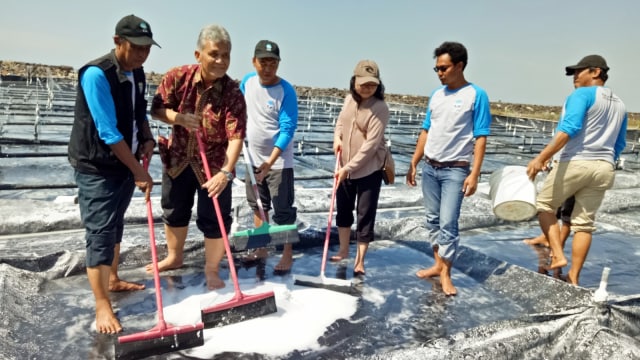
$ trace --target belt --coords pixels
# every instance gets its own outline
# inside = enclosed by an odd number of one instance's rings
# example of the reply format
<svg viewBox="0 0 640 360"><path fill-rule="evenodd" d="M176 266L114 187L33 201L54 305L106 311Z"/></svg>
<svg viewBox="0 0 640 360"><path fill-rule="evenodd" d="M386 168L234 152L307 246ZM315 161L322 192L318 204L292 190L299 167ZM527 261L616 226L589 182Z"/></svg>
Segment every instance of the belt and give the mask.
<svg viewBox="0 0 640 360"><path fill-rule="evenodd" d="M450 168L463 167L467 167L471 164L467 161L452 161L440 162L429 158L425 156L425 162L436 168Z"/></svg>

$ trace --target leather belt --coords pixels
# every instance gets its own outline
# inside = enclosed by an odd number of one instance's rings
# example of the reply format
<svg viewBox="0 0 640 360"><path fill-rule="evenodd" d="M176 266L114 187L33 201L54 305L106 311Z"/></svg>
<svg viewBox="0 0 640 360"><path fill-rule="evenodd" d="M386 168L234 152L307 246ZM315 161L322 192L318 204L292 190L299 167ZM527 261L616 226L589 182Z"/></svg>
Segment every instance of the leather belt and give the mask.
<svg viewBox="0 0 640 360"><path fill-rule="evenodd" d="M425 156L425 162L436 168L450 168L463 167L467 167L471 164L467 161L452 161L440 162L429 158Z"/></svg>

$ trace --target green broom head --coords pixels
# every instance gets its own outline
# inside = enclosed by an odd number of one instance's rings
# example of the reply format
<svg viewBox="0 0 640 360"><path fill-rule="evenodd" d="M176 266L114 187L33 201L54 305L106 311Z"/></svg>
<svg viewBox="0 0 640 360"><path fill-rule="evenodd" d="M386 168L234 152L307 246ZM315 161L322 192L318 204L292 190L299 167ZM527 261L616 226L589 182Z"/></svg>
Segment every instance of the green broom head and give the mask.
<svg viewBox="0 0 640 360"><path fill-rule="evenodd" d="M300 242L297 225L293 224L289 225L271 225L267 223L264 223L259 227L252 229L235 232L230 239L230 244L236 251L288 244Z"/></svg>

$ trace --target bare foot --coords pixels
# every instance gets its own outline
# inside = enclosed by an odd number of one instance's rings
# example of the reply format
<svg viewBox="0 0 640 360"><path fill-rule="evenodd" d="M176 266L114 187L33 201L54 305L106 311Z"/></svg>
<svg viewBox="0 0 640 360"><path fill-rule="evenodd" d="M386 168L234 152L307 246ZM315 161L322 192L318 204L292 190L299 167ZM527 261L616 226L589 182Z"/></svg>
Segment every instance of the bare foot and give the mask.
<svg viewBox="0 0 640 360"><path fill-rule="evenodd" d="M539 235L538 237L526 239L523 240L524 243L530 245L538 245L546 247L549 247L549 243L548 241L544 235Z"/></svg>
<svg viewBox="0 0 640 360"><path fill-rule="evenodd" d="M118 333L122 331L122 327L114 314L112 310L111 305L108 300L96 300L96 329L99 333L110 334L114 334Z"/></svg>
<svg viewBox="0 0 640 360"><path fill-rule="evenodd" d="M440 279L441 284L443 292L447 295L449 296L453 296L457 295L457 291L452 282L451 277L447 274L442 273Z"/></svg>
<svg viewBox="0 0 640 360"><path fill-rule="evenodd" d="M283 255L281 259L278 264L274 267L274 270L280 272L285 272L290 271L293 261L292 257Z"/></svg>
<svg viewBox="0 0 640 360"><path fill-rule="evenodd" d="M337 254L330 257L330 261L334 262L338 262L344 260L344 259L348 259L349 255L348 251L345 252L339 251Z"/></svg>
<svg viewBox="0 0 640 360"><path fill-rule="evenodd" d="M159 262L158 263L158 271L161 272L170 270L177 269L183 266L183 264L182 259L171 259L167 257ZM149 273L153 273L154 269L153 268L153 264L147 264L145 267L146 272Z"/></svg>
<svg viewBox="0 0 640 360"><path fill-rule="evenodd" d="M110 279L109 284L109 291L114 292L119 292L132 291L143 290L146 286L143 284L135 283L122 280L118 278Z"/></svg>
<svg viewBox="0 0 640 360"><path fill-rule="evenodd" d="M354 264L354 275L357 274L356 276L359 275L364 275L366 274L364 266L364 261Z"/></svg>
<svg viewBox="0 0 640 360"><path fill-rule="evenodd" d="M559 255L561 256L552 256L552 260L550 265L548 267L549 270L560 268L566 266L568 262L564 255Z"/></svg>
<svg viewBox="0 0 640 360"><path fill-rule="evenodd" d="M578 285L578 278L569 271L566 276L566 282L567 282L573 285Z"/></svg>
<svg viewBox="0 0 640 360"><path fill-rule="evenodd" d="M416 272L416 276L422 279L426 279L440 276L440 275L442 268L441 266L437 266L435 265L431 267L426 269L422 269Z"/></svg>
<svg viewBox="0 0 640 360"><path fill-rule="evenodd" d="M359 267L355 268L354 267L353 276L356 277L365 276L366 274L364 267Z"/></svg>
<svg viewBox="0 0 640 360"><path fill-rule="evenodd" d="M206 264L204 269L207 284L207 288L210 290L220 289L225 287L225 283L219 276L218 271L218 267L212 265Z"/></svg>

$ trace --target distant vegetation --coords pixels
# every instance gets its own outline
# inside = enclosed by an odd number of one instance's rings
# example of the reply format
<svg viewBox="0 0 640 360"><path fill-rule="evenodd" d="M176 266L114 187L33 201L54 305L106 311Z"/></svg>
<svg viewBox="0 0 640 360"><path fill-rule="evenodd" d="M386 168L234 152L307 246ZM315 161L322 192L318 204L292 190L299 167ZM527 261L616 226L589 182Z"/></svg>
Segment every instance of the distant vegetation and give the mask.
<svg viewBox="0 0 640 360"><path fill-rule="evenodd" d="M69 66L57 66L11 61L0 61L0 74L3 78L12 76L29 77L48 77L70 79L76 79L76 70ZM560 115L561 106L543 106L539 105L506 103L500 101L491 103L491 113L498 116L540 119L557 121ZM342 98L347 94L347 89L327 88L315 88L303 86L295 86L298 96L332 96ZM393 94L385 94L387 102L411 105L426 108L428 98L424 96ZM640 129L640 113L629 113L629 128ZM146 74L149 82L158 85L163 74L152 72Z"/></svg>

